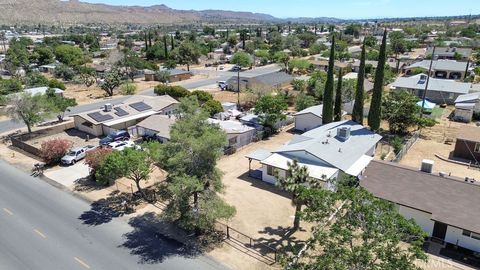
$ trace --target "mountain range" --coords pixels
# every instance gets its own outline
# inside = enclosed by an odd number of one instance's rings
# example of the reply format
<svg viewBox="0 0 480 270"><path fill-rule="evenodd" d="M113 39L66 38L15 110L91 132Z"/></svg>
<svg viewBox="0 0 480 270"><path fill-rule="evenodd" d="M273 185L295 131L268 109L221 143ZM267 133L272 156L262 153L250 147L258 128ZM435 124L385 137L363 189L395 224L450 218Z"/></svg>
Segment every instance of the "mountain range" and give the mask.
<svg viewBox="0 0 480 270"><path fill-rule="evenodd" d="M7 24L17 23L34 24L76 24L95 23L118 24L188 24L205 22L210 23L247 23L270 22L277 22L286 21L267 14L258 13L218 10L205 10L201 11L189 10L178 10L170 8L164 5L156 5L147 7L139 6L118 6L102 4L95 4L83 2L76 0L0 0L0 23ZM333 18L316 18L315 20L320 22L336 22L341 20ZM294 19L288 19L294 21Z"/></svg>

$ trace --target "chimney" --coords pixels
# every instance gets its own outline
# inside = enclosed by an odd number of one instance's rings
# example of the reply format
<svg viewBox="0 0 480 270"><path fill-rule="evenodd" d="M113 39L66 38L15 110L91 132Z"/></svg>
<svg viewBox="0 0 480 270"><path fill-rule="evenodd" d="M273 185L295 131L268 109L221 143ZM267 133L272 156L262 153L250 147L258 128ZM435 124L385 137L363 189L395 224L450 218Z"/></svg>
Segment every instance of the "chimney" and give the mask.
<svg viewBox="0 0 480 270"><path fill-rule="evenodd" d="M422 162L420 170L423 172L428 173L432 173L433 171L433 169L434 161L426 159L425 158Z"/></svg>
<svg viewBox="0 0 480 270"><path fill-rule="evenodd" d="M349 127L341 127L337 129L337 135L338 139L342 140L343 141L347 141L349 139L351 132L351 128Z"/></svg>

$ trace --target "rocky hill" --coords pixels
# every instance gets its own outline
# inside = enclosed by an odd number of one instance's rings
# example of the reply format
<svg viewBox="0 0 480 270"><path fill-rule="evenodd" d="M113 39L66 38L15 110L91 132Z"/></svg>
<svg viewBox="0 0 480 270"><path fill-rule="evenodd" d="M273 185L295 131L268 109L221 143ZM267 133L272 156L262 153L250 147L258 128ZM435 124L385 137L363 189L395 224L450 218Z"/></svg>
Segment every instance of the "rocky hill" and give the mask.
<svg viewBox="0 0 480 270"><path fill-rule="evenodd" d="M265 14L246 12L238 12L218 10L192 11L178 10L172 9L164 5L157 5L148 7L134 6L117 6L101 4L94 4L82 2L75 0L0 0L0 23L9 24L13 23L56 24L101 23L116 24L132 23L133 24L184 24L200 22L230 22L234 23L275 21L280 20L272 16Z"/></svg>

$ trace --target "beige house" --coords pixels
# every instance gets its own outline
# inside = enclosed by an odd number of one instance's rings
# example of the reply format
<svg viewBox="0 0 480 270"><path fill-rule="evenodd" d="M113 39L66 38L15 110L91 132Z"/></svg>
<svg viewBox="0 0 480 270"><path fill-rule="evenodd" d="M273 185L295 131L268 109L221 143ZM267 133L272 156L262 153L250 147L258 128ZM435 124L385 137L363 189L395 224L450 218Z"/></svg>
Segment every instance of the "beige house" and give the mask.
<svg viewBox="0 0 480 270"><path fill-rule="evenodd" d="M128 130L132 135L136 135L136 130L135 125L152 115L170 115L174 113L177 108L178 101L167 95L153 97L136 95L126 100L121 104L113 106L110 104L105 104L103 108L96 110L73 115L74 119L75 128L94 136L98 136L107 135L117 130Z"/></svg>

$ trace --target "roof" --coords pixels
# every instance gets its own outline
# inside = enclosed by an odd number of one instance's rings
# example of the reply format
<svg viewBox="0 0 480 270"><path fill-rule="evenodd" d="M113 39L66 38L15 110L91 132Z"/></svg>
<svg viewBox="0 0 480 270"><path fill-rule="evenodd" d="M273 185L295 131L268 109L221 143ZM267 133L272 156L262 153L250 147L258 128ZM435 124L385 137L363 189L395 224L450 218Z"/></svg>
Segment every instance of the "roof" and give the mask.
<svg viewBox="0 0 480 270"><path fill-rule="evenodd" d="M312 114L321 118L322 118L323 105L315 105L317 106L312 106L305 109L301 111L296 113L295 116L307 114Z"/></svg>
<svg viewBox="0 0 480 270"><path fill-rule="evenodd" d="M207 122L211 124L218 124L222 130L226 132L228 134L238 134L248 132L254 130L255 130L255 128L245 125L238 121L230 120L228 120L224 121L211 118L210 118L206 120L208 121Z"/></svg>
<svg viewBox="0 0 480 270"><path fill-rule="evenodd" d="M176 119L174 117L170 117L166 115L153 115L136 124L138 127L142 127L156 132L158 136L165 138L170 139L170 130L171 126L175 123Z"/></svg>
<svg viewBox="0 0 480 270"><path fill-rule="evenodd" d="M311 130L301 135L296 135L290 142L273 153L287 154L290 152L305 151L320 159L334 167L338 168L347 173L352 171L356 165L355 163L359 160L380 141L381 136L354 122L355 121L343 121L330 123ZM350 138L344 141L337 137L337 128L349 127L351 129Z"/></svg>
<svg viewBox="0 0 480 270"><path fill-rule="evenodd" d="M468 62L459 62L452 60L435 60L432 64L432 69L435 70L446 70L451 71L464 72L466 71L468 66ZM425 60L418 62L414 63L407 67L405 68L407 69L420 68L427 70L429 70L430 66L430 60Z"/></svg>
<svg viewBox="0 0 480 270"><path fill-rule="evenodd" d="M435 91L453 93L466 94L470 91L471 83L457 82L453 80L448 80L442 79L430 78L429 81L428 90ZM419 74L409 77L400 77L391 85L397 88L404 88L411 89L424 90L426 81L421 79L423 74Z"/></svg>
<svg viewBox="0 0 480 270"><path fill-rule="evenodd" d="M449 56L453 57L456 51L459 54L463 55L465 57L470 57L472 50L471 48L459 48L441 47L436 47L435 50L435 55L440 56ZM428 49L427 47L427 54L432 54L433 52L433 47L429 47Z"/></svg>
<svg viewBox="0 0 480 270"><path fill-rule="evenodd" d="M24 92L26 92L32 95L36 95L39 94L41 95L46 94L46 93L49 88L50 87L35 87L37 88L32 88L24 89ZM64 91L58 88L50 88L53 89L55 92L55 94L62 94Z"/></svg>
<svg viewBox="0 0 480 270"><path fill-rule="evenodd" d="M273 154L269 151L264 149L258 149L252 152L251 152L244 157L254 160L259 160L259 161L263 160L267 158Z"/></svg>
<svg viewBox="0 0 480 270"><path fill-rule="evenodd" d="M298 165L302 167L304 166L307 167L309 176L320 180L324 180L329 179L338 172L337 168L322 163L300 158L294 158L298 161ZM288 170L288 162L293 162L293 159L280 154L274 153L267 158L261 161L261 163L267 165L272 166L279 169Z"/></svg>
<svg viewBox="0 0 480 270"><path fill-rule="evenodd" d="M163 71L168 71L171 77L172 76L173 76L185 74L191 74L191 72L189 71L184 70L180 69L160 69Z"/></svg>
<svg viewBox="0 0 480 270"><path fill-rule="evenodd" d="M441 177L433 174L425 173L413 168L391 163L376 161L372 161L367 168L359 184L377 197L402 205L424 211L432 214L431 219L460 228L480 233L480 208L476 207L480 204L480 186L476 184L466 182L462 179L446 177Z"/></svg>
<svg viewBox="0 0 480 270"><path fill-rule="evenodd" d="M456 100L455 99L455 103L462 103L466 102L471 103L469 102L475 101L475 102L480 100L480 92L478 92L474 93L466 94L458 96Z"/></svg>
<svg viewBox="0 0 480 270"><path fill-rule="evenodd" d="M112 110L107 112L103 110L103 108L77 114L73 116L78 116L92 123L97 125L101 123L109 126L128 121L146 117L154 114L161 113L162 110L170 106L178 103L179 102L167 95L150 97L148 96L135 95L123 101L120 105L113 106Z"/></svg>
<svg viewBox="0 0 480 270"><path fill-rule="evenodd" d="M475 142L480 142L480 127L471 126L465 125L459 131L457 135L457 139Z"/></svg>

